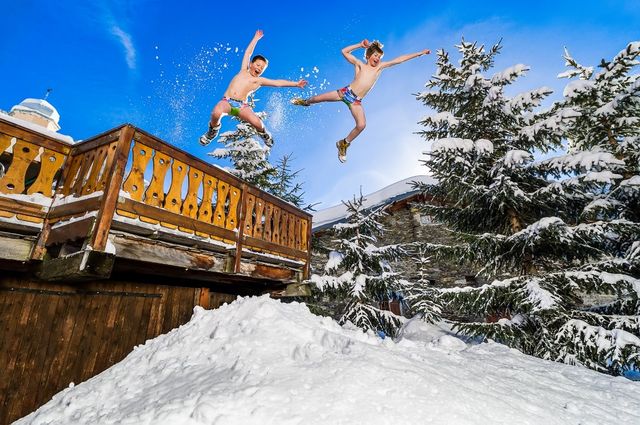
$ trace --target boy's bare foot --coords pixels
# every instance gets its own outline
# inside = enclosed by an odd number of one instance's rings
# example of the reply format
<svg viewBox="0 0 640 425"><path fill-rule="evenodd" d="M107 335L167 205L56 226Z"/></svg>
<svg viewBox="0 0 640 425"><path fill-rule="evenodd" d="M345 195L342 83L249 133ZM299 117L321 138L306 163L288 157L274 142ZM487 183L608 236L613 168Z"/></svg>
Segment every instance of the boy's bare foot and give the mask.
<svg viewBox="0 0 640 425"><path fill-rule="evenodd" d="M346 161L347 148L348 148L350 144L351 143L346 141L346 139L340 139L336 144L336 146L338 150L338 158L341 163L347 162Z"/></svg>
<svg viewBox="0 0 640 425"><path fill-rule="evenodd" d="M211 142L217 135L220 129L221 125L219 124L218 126L214 127L209 126L209 128L207 132L201 136L199 140L201 145L206 146L211 143Z"/></svg>
<svg viewBox="0 0 640 425"><path fill-rule="evenodd" d="M292 105L303 106L307 107L310 106L308 99L299 98L295 98L291 100Z"/></svg>

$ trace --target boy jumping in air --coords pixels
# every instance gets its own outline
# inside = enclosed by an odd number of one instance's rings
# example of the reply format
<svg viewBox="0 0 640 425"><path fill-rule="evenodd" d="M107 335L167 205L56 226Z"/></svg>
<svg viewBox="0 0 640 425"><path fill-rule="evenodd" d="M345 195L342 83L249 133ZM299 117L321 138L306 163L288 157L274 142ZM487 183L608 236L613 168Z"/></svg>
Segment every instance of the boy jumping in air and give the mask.
<svg viewBox="0 0 640 425"><path fill-rule="evenodd" d="M253 38L249 44L244 54L240 71L234 76L224 94L223 98L216 105L211 114L208 131L200 137L200 143L204 146L208 145L217 135L220 129L222 116L233 115L253 126L268 147L273 146L273 140L271 134L267 132L261 119L256 115L247 101L249 96L262 86L283 87L296 87L303 88L308 82L304 80L295 81L281 80L273 80L261 77L268 65L268 60L264 56L256 55L250 60L257 43L263 36L263 30L257 30Z"/></svg>
<svg viewBox="0 0 640 425"><path fill-rule="evenodd" d="M366 123L364 111L361 102L374 85L384 69L423 55L429 54L430 50L426 49L416 53L403 55L386 62L381 61L383 55L382 44L378 41L369 42L365 39L359 43L342 48L342 54L355 68L355 76L351 84L339 90L320 94L307 99L297 98L292 100L293 105L308 106L317 103L324 102L343 101L348 107L355 121L355 126L347 136L336 143L338 150L338 158L341 162L345 162L347 149L352 141L364 130ZM365 55L366 63L359 61L351 52L359 48L366 48Z"/></svg>

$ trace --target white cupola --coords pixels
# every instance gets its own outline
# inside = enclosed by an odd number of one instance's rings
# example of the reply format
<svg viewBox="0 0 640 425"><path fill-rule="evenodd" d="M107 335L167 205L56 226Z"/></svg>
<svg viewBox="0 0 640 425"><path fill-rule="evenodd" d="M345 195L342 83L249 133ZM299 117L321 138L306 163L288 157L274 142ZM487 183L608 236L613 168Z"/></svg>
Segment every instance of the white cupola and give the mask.
<svg viewBox="0 0 640 425"><path fill-rule="evenodd" d="M48 102L46 100L40 99L26 98L20 104L13 106L8 115L34 123L53 131L58 131L60 128L59 122L60 116L57 110Z"/></svg>

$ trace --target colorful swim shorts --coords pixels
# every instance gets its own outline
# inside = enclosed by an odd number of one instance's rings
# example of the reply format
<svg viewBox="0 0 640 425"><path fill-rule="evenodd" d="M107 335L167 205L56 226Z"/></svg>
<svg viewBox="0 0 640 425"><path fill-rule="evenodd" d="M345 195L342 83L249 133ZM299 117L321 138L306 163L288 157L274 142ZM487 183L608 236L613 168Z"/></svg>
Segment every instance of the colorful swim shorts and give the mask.
<svg viewBox="0 0 640 425"><path fill-rule="evenodd" d="M223 97L222 101L223 100L229 103L231 107L231 110L229 111L229 115L236 116L238 116L242 108L249 107L249 105L244 101L227 97Z"/></svg>
<svg viewBox="0 0 640 425"><path fill-rule="evenodd" d="M361 105L362 98L358 97L352 90L350 86L347 86L343 88L338 90L337 91L341 99L347 106L351 106L352 104Z"/></svg>

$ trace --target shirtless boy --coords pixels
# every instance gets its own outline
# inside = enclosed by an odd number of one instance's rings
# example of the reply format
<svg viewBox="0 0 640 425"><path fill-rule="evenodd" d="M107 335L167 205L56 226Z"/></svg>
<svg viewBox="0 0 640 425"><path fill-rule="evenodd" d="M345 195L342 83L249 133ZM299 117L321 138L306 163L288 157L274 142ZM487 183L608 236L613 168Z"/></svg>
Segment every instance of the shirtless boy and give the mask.
<svg viewBox="0 0 640 425"><path fill-rule="evenodd" d="M267 59L261 55L257 55L251 58L257 42L263 37L263 30L257 30L252 40L249 44L242 59L241 70L234 76L224 94L223 98L216 105L211 114L208 131L200 137L200 143L204 146L208 145L217 135L220 129L222 116L233 115L253 126L268 147L273 146L273 140L270 133L266 131L264 124L260 118L256 115L247 101L248 97L262 86L283 87L297 87L302 88L308 83L304 80L295 81L281 80L273 80L261 77L268 65Z"/></svg>
<svg viewBox="0 0 640 425"><path fill-rule="evenodd" d="M355 68L355 76L353 81L347 86L339 90L325 93L306 99L297 98L292 100L293 105L308 106L317 103L324 102L343 101L348 107L355 121L355 126L347 136L336 143L338 150L338 158L341 162L345 162L347 149L352 141L364 130L366 123L364 111L361 102L374 85L384 69L423 55L429 54L430 50L426 49L419 52L400 56L392 60L384 62L381 60L383 55L382 44L376 40L371 43L365 39L359 43L342 48L342 54ZM359 48L365 48L365 63L356 58L351 52Z"/></svg>

